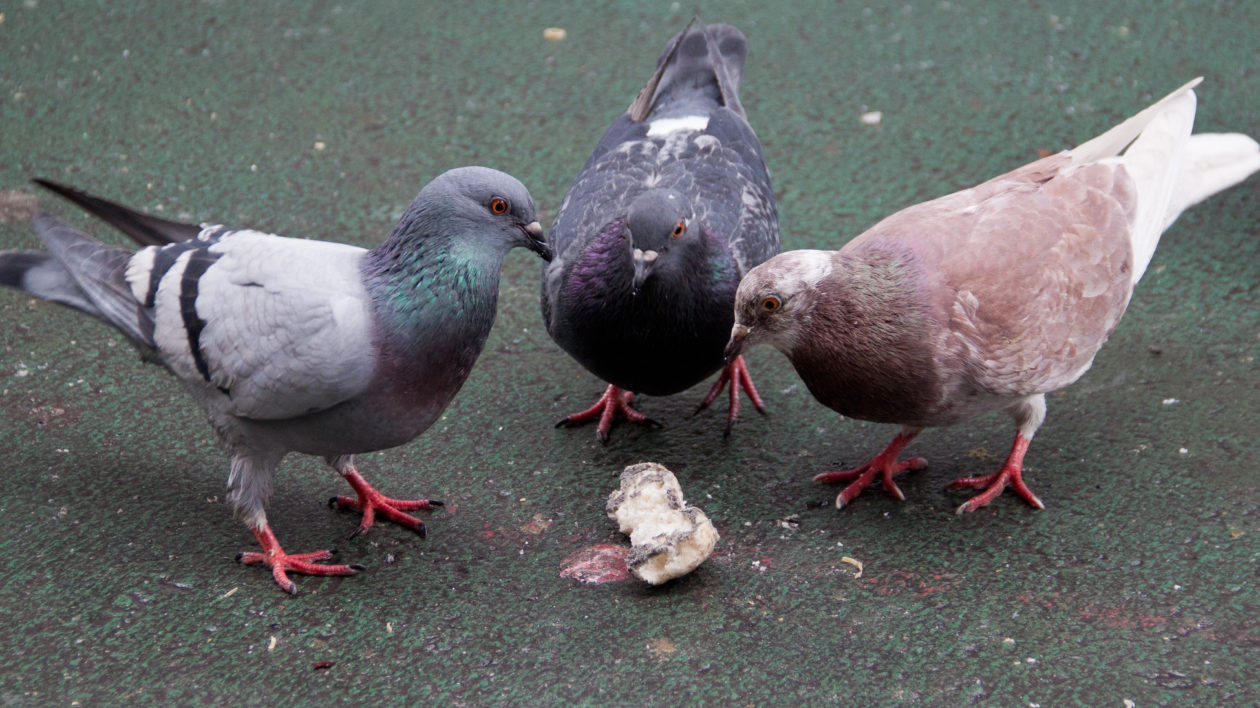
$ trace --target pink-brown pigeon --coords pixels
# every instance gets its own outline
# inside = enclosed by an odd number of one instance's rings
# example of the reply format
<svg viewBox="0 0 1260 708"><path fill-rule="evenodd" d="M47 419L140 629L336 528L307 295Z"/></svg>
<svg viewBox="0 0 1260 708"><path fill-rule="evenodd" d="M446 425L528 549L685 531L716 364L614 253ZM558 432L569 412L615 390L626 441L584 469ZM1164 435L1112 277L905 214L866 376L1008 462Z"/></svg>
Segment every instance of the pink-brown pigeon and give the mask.
<svg viewBox="0 0 1260 708"><path fill-rule="evenodd" d="M1243 134L1192 134L1198 78L1099 137L968 189L902 210L875 225L837 251L801 250L783 253L750 270L737 289L734 326L725 355L733 357L752 344L767 342L786 354L814 397L844 416L902 426L893 441L871 461L855 469L819 474L817 482L850 481L835 500L838 508L850 502L879 475L886 492L904 498L892 478L901 471L927 466L923 458L898 459L903 448L924 428L953 425L992 411L1005 411L1015 419L1017 436L1003 467L991 475L958 479L949 487L984 490L958 507L958 514L986 506L1009 484L1030 506L1044 508L1021 478L1024 455L1046 412L1045 395L1080 379L1119 321L1161 235L1185 208L1237 183L1260 168L1260 145Z"/></svg>

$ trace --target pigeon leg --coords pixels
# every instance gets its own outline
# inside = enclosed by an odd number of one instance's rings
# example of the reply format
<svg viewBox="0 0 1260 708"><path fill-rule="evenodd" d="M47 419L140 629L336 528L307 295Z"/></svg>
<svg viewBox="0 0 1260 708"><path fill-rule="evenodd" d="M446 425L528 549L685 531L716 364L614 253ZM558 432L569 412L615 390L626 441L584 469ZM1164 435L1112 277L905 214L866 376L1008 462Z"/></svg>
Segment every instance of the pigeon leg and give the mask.
<svg viewBox="0 0 1260 708"><path fill-rule="evenodd" d="M990 475L979 477L960 478L947 485L946 489L983 489L984 491L968 500L957 508L956 513L961 514L973 511L987 505L999 495L1009 483L1018 496L1036 509L1044 509L1044 504L1025 484L1022 479L1022 471L1023 459L1032 439L1018 434L1006 461L999 471Z"/></svg>
<svg viewBox="0 0 1260 708"><path fill-rule="evenodd" d="M243 552L237 555L238 562L246 565L262 563L271 568L274 579L284 591L293 594L297 594L297 585L286 576L288 572L317 576L345 576L354 575L365 569L362 565L319 565L316 561L328 560L334 554L329 550L321 550L309 553L295 554L285 553L269 526L265 521L260 528L250 528L264 550L260 552Z"/></svg>
<svg viewBox="0 0 1260 708"><path fill-rule="evenodd" d="M403 512L415 510L430 510L444 505L441 501L425 499L404 500L385 497L368 483L358 472L354 465L345 458L335 458L331 463L339 471L356 492L357 498L342 496L333 497L329 501L329 505L363 511L360 526L351 534L350 538L366 533L373 525L378 511L389 520L399 524L416 532L423 538L426 534L424 523L420 519Z"/></svg>
<svg viewBox="0 0 1260 708"><path fill-rule="evenodd" d="M855 480L840 492L836 499L835 506L839 509L847 505L872 483L876 474L880 472L882 485L885 491L900 500L904 500L904 495L893 480L895 475L907 470L918 470L927 467L926 459L919 457L898 461L898 457L904 447L918 434L919 430L911 428L903 428L886 448L874 458L864 465L856 468L819 474L813 478L815 482L832 483Z"/></svg>
<svg viewBox="0 0 1260 708"><path fill-rule="evenodd" d="M697 413L710 405L726 385L730 381L728 421L723 435L729 436L737 419L740 408L739 390L745 390L756 409L762 414L766 414L766 408L753 383L744 359L741 355L735 357L730 363L724 366L717 380L695 411Z"/></svg>
<svg viewBox="0 0 1260 708"><path fill-rule="evenodd" d="M610 384L604 393L593 406L563 419L557 423L555 427L574 427L598 418L599 422L596 430L598 438L605 445L608 441L612 425L618 414L634 423L646 423L655 427L662 427L659 423L644 415L631 407L633 393Z"/></svg>

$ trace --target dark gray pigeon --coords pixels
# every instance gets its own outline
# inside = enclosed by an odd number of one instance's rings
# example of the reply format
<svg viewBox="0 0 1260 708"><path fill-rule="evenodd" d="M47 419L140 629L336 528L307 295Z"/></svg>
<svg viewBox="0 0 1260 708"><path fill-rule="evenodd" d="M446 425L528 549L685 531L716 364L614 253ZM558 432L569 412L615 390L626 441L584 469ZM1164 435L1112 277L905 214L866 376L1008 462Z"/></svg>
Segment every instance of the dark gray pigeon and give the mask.
<svg viewBox="0 0 1260 708"><path fill-rule="evenodd" d="M892 477L899 472L927 466L922 457L898 461L902 448L924 428L951 425L991 411L1006 411L1017 422L1016 440L1003 467L992 475L959 479L949 487L984 490L957 508L960 514L990 503L1009 484L1030 506L1044 507L1021 479L1023 455L1046 413L1045 394L1069 385L1082 376L1118 322L1165 229L1189 206L1237 183L1260 168L1260 145L1239 133L1192 135L1197 79L1102 136L963 191L905 209L889 217L836 251L793 251L779 255L751 271L740 285L728 356L756 343L769 343L787 355L815 398L845 416L903 426L891 444L871 461L855 469L818 475L817 482L853 481L836 497L837 508L846 505L879 475L886 491L903 499Z"/></svg>
<svg viewBox="0 0 1260 708"><path fill-rule="evenodd" d="M654 74L625 113L605 133L564 199L551 231L556 256L543 273L542 311L549 334L567 353L610 385L594 407L564 419L559 425L574 425L599 417L597 433L604 442L618 413L637 423L648 420L631 406L632 392L663 396L683 391L721 368L722 374L699 407L708 406L729 380L731 386L727 433L738 415L740 387L765 411L741 357L723 367L722 350L732 323L731 306L738 283L747 270L778 252L779 236L776 204L759 142L748 124L737 94L746 51L745 37L734 27L694 22L667 43Z"/></svg>
<svg viewBox="0 0 1260 708"><path fill-rule="evenodd" d="M205 410L214 429L232 455L228 497L263 547L262 551L240 554L241 563L266 563L284 591L297 591L285 573L350 576L362 566L317 564L330 552L287 554L268 525L264 509L276 469L289 451L321 456L350 482L358 497L336 497L329 503L362 511L357 534L368 531L378 513L423 535L423 523L405 511L431 509L440 501L389 499L378 492L357 472L351 455L396 446L414 439L437 419L462 385L482 349L495 317L501 263L507 251L519 245L550 258L529 192L514 177L485 167L462 167L439 175L418 194L386 242L371 250L335 243L290 238L216 225L194 226L147 216L68 187L38 181L149 246L137 252L105 245L44 213L33 218L34 227L49 251L0 251L0 283L85 312L119 329L147 358L168 368Z"/></svg>

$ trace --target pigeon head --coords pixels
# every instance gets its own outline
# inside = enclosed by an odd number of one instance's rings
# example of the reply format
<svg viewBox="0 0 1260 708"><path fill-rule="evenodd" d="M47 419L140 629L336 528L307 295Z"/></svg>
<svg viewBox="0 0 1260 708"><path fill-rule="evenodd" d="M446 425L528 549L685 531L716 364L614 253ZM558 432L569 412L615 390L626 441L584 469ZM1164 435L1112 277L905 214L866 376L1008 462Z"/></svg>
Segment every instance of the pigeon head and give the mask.
<svg viewBox="0 0 1260 708"><path fill-rule="evenodd" d="M662 188L647 190L635 198L630 204L627 216L627 227L629 231L635 272L633 289L638 290L657 267L660 258L665 257L671 248L679 248L684 244L696 241L697 234L689 235L693 220L693 212L691 202L676 190Z"/></svg>
<svg viewBox="0 0 1260 708"><path fill-rule="evenodd" d="M452 225L460 232L476 239L490 239L481 246L504 251L517 246L525 247L550 261L553 254L543 235L543 230L536 216L534 202L526 187L515 178L501 171L479 166L454 168L441 174L423 188L399 224L400 230L409 222L430 222L439 220Z"/></svg>
<svg viewBox="0 0 1260 708"><path fill-rule="evenodd" d="M768 343L788 355L795 348L814 302L818 285L832 270L830 253L816 250L798 250L781 254L750 270L740 282L735 299L735 322L723 355L729 363L745 349L756 344Z"/></svg>

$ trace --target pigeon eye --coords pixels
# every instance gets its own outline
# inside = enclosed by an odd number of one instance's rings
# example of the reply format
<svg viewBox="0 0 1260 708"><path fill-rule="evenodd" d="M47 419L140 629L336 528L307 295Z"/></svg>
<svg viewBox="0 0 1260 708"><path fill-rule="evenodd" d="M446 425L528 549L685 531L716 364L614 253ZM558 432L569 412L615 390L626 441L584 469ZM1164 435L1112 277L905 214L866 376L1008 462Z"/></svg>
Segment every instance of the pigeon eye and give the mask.
<svg viewBox="0 0 1260 708"><path fill-rule="evenodd" d="M509 209L508 201L502 198L496 197L491 199L488 206L492 213L499 215L507 213Z"/></svg>
<svg viewBox="0 0 1260 708"><path fill-rule="evenodd" d="M773 312L779 309L781 305L781 301L776 296L767 296L761 300L760 304L763 310L769 312Z"/></svg>
<svg viewBox="0 0 1260 708"><path fill-rule="evenodd" d="M686 229L686 221L681 219L674 227L671 233L672 238L676 239L681 237L685 233Z"/></svg>

